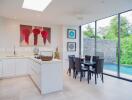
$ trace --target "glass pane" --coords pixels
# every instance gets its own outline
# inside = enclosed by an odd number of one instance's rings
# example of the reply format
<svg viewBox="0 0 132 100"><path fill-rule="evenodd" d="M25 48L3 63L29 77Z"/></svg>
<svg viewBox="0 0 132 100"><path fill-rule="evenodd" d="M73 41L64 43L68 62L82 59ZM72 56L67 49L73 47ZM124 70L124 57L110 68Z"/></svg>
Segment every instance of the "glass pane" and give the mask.
<svg viewBox="0 0 132 100"><path fill-rule="evenodd" d="M99 56L100 56L100 58L104 59L104 72L108 74L117 75L117 51L118 35L118 20L117 16L114 16L110 17L97 21L97 42L96 55Z"/></svg>
<svg viewBox="0 0 132 100"><path fill-rule="evenodd" d="M121 16L121 47L120 62L121 66L120 67L120 76L126 78L131 79L132 81L132 11L128 11L130 12L122 13Z"/></svg>
<svg viewBox="0 0 132 100"><path fill-rule="evenodd" d="M82 26L82 33L83 35L82 38L83 47L82 50L83 48L82 53L83 51L82 55L83 56L87 55L91 55L91 56L95 55L95 22L93 22Z"/></svg>

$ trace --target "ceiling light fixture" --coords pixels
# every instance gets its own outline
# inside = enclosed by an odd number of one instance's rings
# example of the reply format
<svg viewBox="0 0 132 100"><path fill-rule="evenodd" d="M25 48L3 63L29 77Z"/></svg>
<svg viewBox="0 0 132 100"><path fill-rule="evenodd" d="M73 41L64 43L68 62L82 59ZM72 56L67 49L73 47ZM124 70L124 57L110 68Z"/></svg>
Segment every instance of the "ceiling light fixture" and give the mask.
<svg viewBox="0 0 132 100"><path fill-rule="evenodd" d="M46 9L48 5L53 1L51 0L24 0L22 8L33 10L37 11L41 11L41 12Z"/></svg>

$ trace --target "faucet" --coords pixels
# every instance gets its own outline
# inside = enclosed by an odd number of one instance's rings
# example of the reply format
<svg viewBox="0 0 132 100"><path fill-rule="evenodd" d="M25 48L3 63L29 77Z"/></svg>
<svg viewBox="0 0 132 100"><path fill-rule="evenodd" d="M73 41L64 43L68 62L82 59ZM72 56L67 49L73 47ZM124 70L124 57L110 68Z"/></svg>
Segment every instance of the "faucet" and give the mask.
<svg viewBox="0 0 132 100"><path fill-rule="evenodd" d="M14 52L13 50L14 57L16 55L15 46L14 47Z"/></svg>

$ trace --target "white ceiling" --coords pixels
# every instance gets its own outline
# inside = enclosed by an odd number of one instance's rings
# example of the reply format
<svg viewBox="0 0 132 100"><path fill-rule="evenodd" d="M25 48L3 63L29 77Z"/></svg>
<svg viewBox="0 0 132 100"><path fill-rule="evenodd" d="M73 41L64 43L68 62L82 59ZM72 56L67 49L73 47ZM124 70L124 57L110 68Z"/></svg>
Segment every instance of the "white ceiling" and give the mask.
<svg viewBox="0 0 132 100"><path fill-rule="evenodd" d="M42 12L33 11L24 9L22 9L23 0L0 0L0 16L1 16L9 18L13 18L19 20L29 21L46 23L50 24L65 25L80 25L85 24L89 22L95 21L95 20L107 17L118 13L119 12L127 11L128 10L132 9L132 0L53 0L53 2Z"/></svg>

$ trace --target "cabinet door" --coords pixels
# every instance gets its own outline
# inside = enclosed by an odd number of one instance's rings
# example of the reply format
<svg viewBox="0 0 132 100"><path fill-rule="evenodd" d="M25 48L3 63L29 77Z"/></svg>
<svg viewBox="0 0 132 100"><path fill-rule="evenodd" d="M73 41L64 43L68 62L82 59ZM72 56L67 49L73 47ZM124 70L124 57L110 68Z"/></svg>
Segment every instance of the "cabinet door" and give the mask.
<svg viewBox="0 0 132 100"><path fill-rule="evenodd" d="M3 60L3 76L6 77L14 76L15 74L15 63L14 59L7 59Z"/></svg>
<svg viewBox="0 0 132 100"><path fill-rule="evenodd" d="M30 59L28 59L27 62L27 72L30 76L31 74L31 70L33 65L33 61Z"/></svg>
<svg viewBox="0 0 132 100"><path fill-rule="evenodd" d="M34 62L32 66L32 71L33 69L35 73L39 75L40 73L40 64L39 64L35 62Z"/></svg>
<svg viewBox="0 0 132 100"><path fill-rule="evenodd" d="M28 71L27 70L27 60L25 59L16 59L15 61L16 71L16 75L26 75Z"/></svg>
<svg viewBox="0 0 132 100"><path fill-rule="evenodd" d="M2 61L0 61L0 77L2 77L3 70Z"/></svg>

